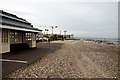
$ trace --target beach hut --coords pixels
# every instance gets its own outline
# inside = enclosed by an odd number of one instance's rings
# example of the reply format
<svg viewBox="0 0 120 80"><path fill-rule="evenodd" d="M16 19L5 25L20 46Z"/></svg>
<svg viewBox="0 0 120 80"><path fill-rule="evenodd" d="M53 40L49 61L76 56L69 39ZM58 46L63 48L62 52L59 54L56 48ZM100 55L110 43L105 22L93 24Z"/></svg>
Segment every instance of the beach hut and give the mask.
<svg viewBox="0 0 120 80"><path fill-rule="evenodd" d="M33 27L30 22L29 22L24 19L20 18L13 14L6 12L2 10L0 10L0 53L3 53L10 52L12 48L17 49L17 47L21 45L20 49L21 48L25 46L22 45L27 45L31 48L35 48L36 46L36 35L37 33L41 33L43 31L39 29Z"/></svg>

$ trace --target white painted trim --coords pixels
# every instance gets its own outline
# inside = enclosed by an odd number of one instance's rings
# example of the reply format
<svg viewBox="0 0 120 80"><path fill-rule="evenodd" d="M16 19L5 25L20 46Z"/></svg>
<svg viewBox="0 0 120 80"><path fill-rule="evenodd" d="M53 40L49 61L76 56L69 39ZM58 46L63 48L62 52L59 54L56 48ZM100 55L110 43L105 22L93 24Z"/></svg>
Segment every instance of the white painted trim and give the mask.
<svg viewBox="0 0 120 80"><path fill-rule="evenodd" d="M14 60L2 59L0 59L0 61L2 61L13 62L24 63L29 63L26 61Z"/></svg>
<svg viewBox="0 0 120 80"><path fill-rule="evenodd" d="M42 31L33 30L29 29L21 28L11 26L7 26L4 25L0 26L0 28L3 28L16 30L24 31L35 32L40 32Z"/></svg>

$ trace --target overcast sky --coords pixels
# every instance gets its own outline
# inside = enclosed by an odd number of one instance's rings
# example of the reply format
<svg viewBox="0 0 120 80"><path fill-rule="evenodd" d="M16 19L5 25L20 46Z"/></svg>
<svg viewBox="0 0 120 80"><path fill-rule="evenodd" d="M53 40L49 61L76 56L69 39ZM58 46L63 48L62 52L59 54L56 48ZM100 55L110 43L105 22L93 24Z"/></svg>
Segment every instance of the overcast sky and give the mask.
<svg viewBox="0 0 120 80"><path fill-rule="evenodd" d="M58 26L58 28L54 29L54 33L60 33L60 31L63 33L64 30L67 30L67 34L73 34L77 37L93 37L110 38L114 38L118 36L118 5L117 1L120 1L118 0L89 0L89 3L88 0L0 0L0 9L14 14L31 22L34 26L35 27L41 29L49 29L49 33L51 33L51 27L49 26ZM108 2L109 1L111 2Z"/></svg>

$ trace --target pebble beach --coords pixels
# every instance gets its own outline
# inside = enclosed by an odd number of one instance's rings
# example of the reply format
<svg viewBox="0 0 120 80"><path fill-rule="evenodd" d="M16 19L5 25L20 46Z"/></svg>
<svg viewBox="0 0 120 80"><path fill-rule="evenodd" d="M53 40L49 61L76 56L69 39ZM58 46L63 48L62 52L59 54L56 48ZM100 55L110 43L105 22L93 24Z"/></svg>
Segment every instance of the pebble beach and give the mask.
<svg viewBox="0 0 120 80"><path fill-rule="evenodd" d="M67 40L65 41L54 41L51 43L63 43L63 45L58 49L50 53L44 57L40 60L36 61L35 63L31 64L30 65L20 69L7 75L6 77L9 78L115 78L119 76L117 76L118 70L118 47L116 46L110 46L106 44L101 44L97 43L89 42L82 40Z"/></svg>

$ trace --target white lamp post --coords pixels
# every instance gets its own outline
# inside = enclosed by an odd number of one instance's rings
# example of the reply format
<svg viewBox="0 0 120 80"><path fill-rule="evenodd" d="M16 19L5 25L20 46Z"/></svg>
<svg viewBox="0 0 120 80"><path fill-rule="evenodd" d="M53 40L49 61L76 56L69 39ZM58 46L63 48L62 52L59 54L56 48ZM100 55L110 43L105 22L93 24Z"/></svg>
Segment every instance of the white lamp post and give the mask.
<svg viewBox="0 0 120 80"><path fill-rule="evenodd" d="M53 33L53 29L59 27L57 26L53 27L55 26L51 26L52 30L52 35Z"/></svg>

